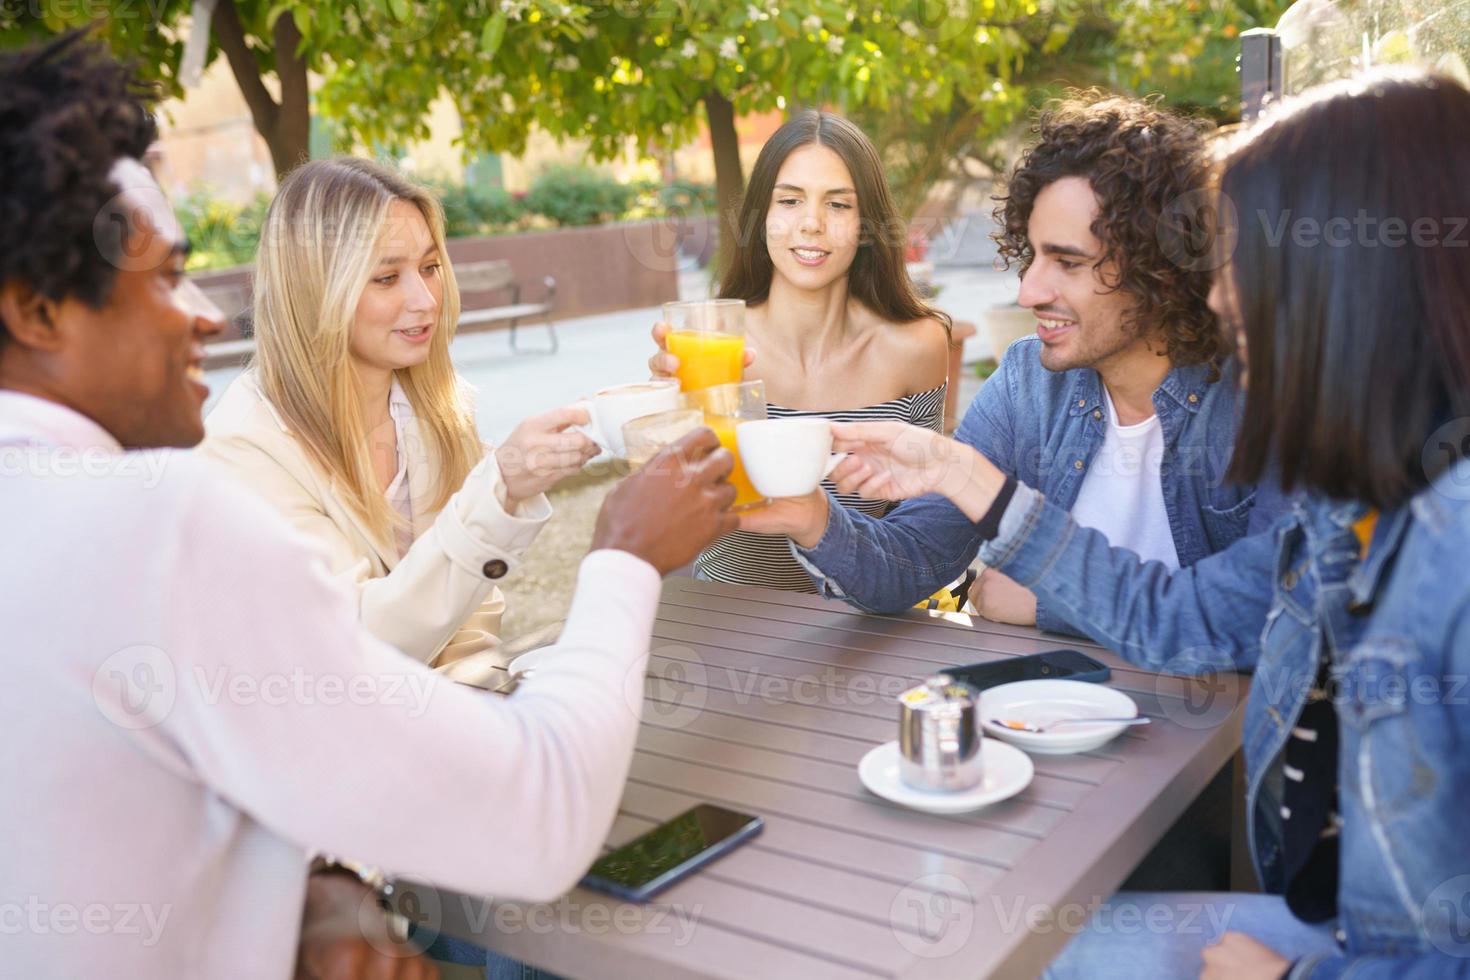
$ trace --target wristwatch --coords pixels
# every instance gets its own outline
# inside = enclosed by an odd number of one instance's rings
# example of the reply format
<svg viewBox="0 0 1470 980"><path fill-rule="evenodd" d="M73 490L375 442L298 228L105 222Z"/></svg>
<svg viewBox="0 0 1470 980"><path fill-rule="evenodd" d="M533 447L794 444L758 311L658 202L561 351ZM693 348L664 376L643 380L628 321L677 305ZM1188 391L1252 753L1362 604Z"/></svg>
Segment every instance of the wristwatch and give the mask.
<svg viewBox="0 0 1470 980"><path fill-rule="evenodd" d="M353 877L373 892L379 907L385 914L390 934L396 942L407 942L411 926L410 920L396 909L393 904L394 888L393 883L381 869L319 851L310 861L309 874L330 873L343 874Z"/></svg>

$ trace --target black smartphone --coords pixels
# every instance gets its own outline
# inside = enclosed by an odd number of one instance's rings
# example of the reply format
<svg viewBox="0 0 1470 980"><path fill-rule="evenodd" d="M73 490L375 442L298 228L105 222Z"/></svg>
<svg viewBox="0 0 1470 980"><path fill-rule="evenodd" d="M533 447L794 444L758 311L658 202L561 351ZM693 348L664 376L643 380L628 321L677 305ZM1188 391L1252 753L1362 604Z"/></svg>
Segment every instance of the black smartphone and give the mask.
<svg viewBox="0 0 1470 980"><path fill-rule="evenodd" d="M1090 682L1103 682L1110 678L1110 670L1106 665L1074 649L1057 649L1036 654L1006 658L1001 660L945 669L945 673L972 686L979 691L1012 682L1041 679L1065 679Z"/></svg>
<svg viewBox="0 0 1470 980"><path fill-rule="evenodd" d="M581 882L584 886L632 901L645 902L661 891L760 833L764 826L761 818L709 804L700 804L604 856L595 863Z"/></svg>

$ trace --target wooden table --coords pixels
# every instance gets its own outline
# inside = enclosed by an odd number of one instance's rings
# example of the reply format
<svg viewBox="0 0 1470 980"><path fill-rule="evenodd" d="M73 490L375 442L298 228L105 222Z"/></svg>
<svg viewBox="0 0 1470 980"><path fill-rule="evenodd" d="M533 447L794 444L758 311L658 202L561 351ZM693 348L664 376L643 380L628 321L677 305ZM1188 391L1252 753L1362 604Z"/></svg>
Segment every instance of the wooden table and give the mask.
<svg viewBox="0 0 1470 980"><path fill-rule="evenodd" d="M1030 977L1039 972L1101 900L1109 896L1238 747L1246 682L1234 675L1192 680L1140 671L1094 646L957 615L870 616L818 597L670 578L654 630L642 728L620 812L607 843L615 847L704 800L762 816L764 834L642 907L579 889L550 906L523 906L417 888L404 894L413 910L457 935L568 977L913 977ZM1036 778L1020 796L972 813L943 817L904 809L872 795L861 785L855 767L868 749L897 737L896 694L942 668L1059 647L1077 646L1113 667L1111 685L1128 693L1155 723L1127 732L1099 751L1073 756L1033 756Z"/></svg>

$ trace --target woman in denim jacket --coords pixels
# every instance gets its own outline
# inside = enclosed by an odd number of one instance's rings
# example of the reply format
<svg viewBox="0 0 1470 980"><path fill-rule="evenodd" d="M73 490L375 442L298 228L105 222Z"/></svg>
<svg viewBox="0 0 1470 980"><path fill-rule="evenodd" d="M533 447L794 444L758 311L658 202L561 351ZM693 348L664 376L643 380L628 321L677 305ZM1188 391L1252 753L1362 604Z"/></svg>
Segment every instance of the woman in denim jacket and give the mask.
<svg viewBox="0 0 1470 980"><path fill-rule="evenodd" d="M1470 152L1470 93L1449 79L1403 74L1368 78L1318 91L1254 130L1229 157L1221 174L1222 211L1239 217L1226 236L1211 305L1234 330L1246 364L1246 403L1231 475L1248 483L1272 472L1297 501L1275 526L1174 574L1108 542L965 446L894 424L836 426L839 447L855 453L833 473L841 489L877 497L942 493L978 524L986 541L980 556L1129 661L1161 671L1255 668L1244 724L1249 835L1256 871L1268 895L1119 895L1107 907L1210 907L1189 919L1215 926L1166 932L1112 929L1101 915L1052 964L1055 976L1191 976L1243 978L1470 976L1470 843L1461 826L1470 808L1470 357Z"/></svg>

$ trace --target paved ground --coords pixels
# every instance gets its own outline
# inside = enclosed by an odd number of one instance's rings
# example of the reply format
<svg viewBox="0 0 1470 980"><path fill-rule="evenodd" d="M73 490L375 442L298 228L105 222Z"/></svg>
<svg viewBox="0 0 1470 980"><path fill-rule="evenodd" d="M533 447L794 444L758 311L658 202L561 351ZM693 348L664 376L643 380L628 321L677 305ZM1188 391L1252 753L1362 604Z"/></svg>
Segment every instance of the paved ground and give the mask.
<svg viewBox="0 0 1470 980"><path fill-rule="evenodd" d="M477 414L482 435L493 442L504 438L522 418L578 399L600 387L647 377L646 361L653 348L648 333L658 316L657 308L621 312L557 322L561 348L556 356L510 353L508 330L467 335L454 341L452 352L459 371L479 390ZM554 515L532 549L527 562L501 583L510 607L503 625L506 640L540 626L564 618L574 584L576 566L590 543L597 509L615 481L608 467L594 464L588 473L565 482L551 494ZM1015 300L1016 276L983 268L939 268L934 279L943 288L937 303L955 318L982 322L985 309ZM706 278L696 270L682 278L681 293L688 299L706 294ZM226 369L208 373L212 403L240 370ZM992 356L983 331L965 345L967 363ZM968 371L962 383L959 404L962 413L980 384ZM524 346L540 342L543 331L533 327L522 332Z"/></svg>

